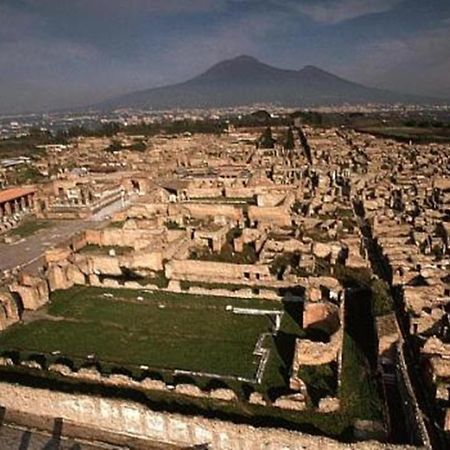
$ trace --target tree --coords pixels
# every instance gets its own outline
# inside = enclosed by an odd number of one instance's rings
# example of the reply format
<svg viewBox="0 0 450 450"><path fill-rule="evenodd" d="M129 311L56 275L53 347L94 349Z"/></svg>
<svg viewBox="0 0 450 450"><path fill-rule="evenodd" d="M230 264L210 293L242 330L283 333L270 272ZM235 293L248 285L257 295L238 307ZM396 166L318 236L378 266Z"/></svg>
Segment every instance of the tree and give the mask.
<svg viewBox="0 0 450 450"><path fill-rule="evenodd" d="M287 133L287 137L285 142L284 147L286 150L293 150L295 147L295 143L293 131L291 127L289 127Z"/></svg>
<svg viewBox="0 0 450 450"><path fill-rule="evenodd" d="M260 148L274 148L274 145L276 141L273 139L272 132L270 127L267 127L263 133L262 134L258 142Z"/></svg>

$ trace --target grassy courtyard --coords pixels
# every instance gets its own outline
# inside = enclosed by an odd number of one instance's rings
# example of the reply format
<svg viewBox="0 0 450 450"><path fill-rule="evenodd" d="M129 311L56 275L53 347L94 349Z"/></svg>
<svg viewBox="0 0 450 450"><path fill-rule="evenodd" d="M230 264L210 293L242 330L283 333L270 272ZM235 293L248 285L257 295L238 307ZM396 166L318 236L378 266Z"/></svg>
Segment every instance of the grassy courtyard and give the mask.
<svg viewBox="0 0 450 450"><path fill-rule="evenodd" d="M22 238L28 237L45 228L49 228L51 226L51 222L43 220L31 219L27 219L21 224L16 228L15 228L8 233L12 236L18 236Z"/></svg>
<svg viewBox="0 0 450 450"><path fill-rule="evenodd" d="M14 350L43 353L59 352L70 358L85 358L93 353L100 363L113 364L126 368L145 365L155 369L177 369L210 373L225 376L237 376L253 378L258 364L258 357L253 355L256 342L261 334L270 330L270 322L267 316L238 315L226 310L226 305L237 303L241 306L272 308L280 305L264 302L241 299L212 298L182 294L139 292L132 290L108 290L89 288L74 288L69 290L54 293L48 308L48 317L25 324L12 327L0 335L0 351Z"/></svg>
<svg viewBox="0 0 450 450"><path fill-rule="evenodd" d="M369 372L361 339L351 325L345 335L341 387L336 386L335 367L331 365L303 368L302 375L311 390L313 404L324 395L338 395L341 399L341 410L331 414L324 414L309 408L303 411L290 411L268 406L253 405L243 400L255 389L271 400L289 393L288 382L296 337L307 337L307 332L299 327L300 305L294 302L281 303L263 300L191 295L187 294L126 289L106 289L87 287L79 287L53 293L48 307L39 312L39 319L9 328L0 335L0 354L20 353L19 359L26 360L33 354L46 354L48 363L64 357L73 362L75 367L84 366L88 355L95 354L101 370L107 372L117 369L129 371L139 377L148 371L139 369L139 365L149 366L149 375L159 374L168 383L192 382L204 390L218 385L211 377L175 376L172 369L206 372L226 376L221 385L231 387L237 394L240 401L225 403L211 399L187 397L174 392L147 391L104 386L88 381L72 380L51 372L36 370L21 366L0 367L0 380L65 391L104 395L135 400L158 410L215 417L258 426L283 427L314 434L319 433L345 440L352 439L353 421L357 418L380 419L380 408L375 385ZM226 309L227 305L258 309L285 310L277 336L266 336L264 343L271 351L261 384L232 380L226 377L235 376L253 378L259 360L253 353L258 338L272 326L267 316L236 315ZM49 354L59 350L58 356Z"/></svg>

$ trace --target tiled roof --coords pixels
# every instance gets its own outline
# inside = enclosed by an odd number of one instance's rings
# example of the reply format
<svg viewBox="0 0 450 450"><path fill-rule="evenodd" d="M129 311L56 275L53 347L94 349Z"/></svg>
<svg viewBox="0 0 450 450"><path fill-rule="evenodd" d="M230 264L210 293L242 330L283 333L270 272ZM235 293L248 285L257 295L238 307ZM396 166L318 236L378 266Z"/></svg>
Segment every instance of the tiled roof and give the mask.
<svg viewBox="0 0 450 450"><path fill-rule="evenodd" d="M36 190L32 188L10 188L12 189L8 189L1 191L0 192L0 203L2 203L13 200L20 197L31 194L36 192Z"/></svg>

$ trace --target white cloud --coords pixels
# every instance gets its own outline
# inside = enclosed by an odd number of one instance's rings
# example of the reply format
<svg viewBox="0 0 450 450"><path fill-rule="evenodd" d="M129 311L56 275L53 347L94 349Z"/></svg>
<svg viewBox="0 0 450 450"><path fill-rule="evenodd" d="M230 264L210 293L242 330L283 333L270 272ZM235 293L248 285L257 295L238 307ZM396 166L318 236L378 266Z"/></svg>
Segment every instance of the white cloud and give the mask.
<svg viewBox="0 0 450 450"><path fill-rule="evenodd" d="M374 85L406 92L425 94L450 98L450 30L450 22L445 20L440 27L426 31L403 38L387 39L355 47L355 61L349 69L341 68L340 73Z"/></svg>
<svg viewBox="0 0 450 450"><path fill-rule="evenodd" d="M328 24L336 24L344 21L371 14L384 12L390 10L404 0L304 0L306 1L289 2L291 6L295 6L299 11L308 16L317 22ZM277 3L285 3L280 0Z"/></svg>

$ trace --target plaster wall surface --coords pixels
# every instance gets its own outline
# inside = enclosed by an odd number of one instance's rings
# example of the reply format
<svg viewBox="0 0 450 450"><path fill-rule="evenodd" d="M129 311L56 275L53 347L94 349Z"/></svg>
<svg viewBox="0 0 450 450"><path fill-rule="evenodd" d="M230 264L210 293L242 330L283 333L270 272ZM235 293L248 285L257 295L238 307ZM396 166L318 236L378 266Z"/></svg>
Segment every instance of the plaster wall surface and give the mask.
<svg viewBox="0 0 450 450"><path fill-rule="evenodd" d="M151 439L157 441L185 445L194 445L209 444L211 450L302 450L307 449L316 450L358 449L365 450L407 448L373 442L364 442L352 444L340 443L331 439L278 429L260 428L192 416L155 412L138 403L117 399L65 393L0 382L0 405L8 409L30 414L38 414L44 417L56 417L82 425L94 427L100 431L106 431Z"/></svg>

